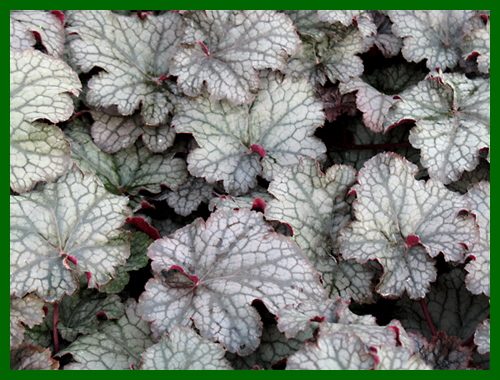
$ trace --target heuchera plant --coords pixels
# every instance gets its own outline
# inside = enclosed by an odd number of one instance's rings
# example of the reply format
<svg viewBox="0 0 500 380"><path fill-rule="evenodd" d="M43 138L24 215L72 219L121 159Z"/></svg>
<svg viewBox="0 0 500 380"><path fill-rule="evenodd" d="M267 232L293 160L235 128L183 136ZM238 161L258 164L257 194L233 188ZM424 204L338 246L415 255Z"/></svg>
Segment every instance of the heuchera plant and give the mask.
<svg viewBox="0 0 500 380"><path fill-rule="evenodd" d="M81 11L12 11L10 15L11 143L10 362L13 369L489 369L490 333L490 186L489 182L490 96L490 11L335 11L331 10L293 11Z"/></svg>

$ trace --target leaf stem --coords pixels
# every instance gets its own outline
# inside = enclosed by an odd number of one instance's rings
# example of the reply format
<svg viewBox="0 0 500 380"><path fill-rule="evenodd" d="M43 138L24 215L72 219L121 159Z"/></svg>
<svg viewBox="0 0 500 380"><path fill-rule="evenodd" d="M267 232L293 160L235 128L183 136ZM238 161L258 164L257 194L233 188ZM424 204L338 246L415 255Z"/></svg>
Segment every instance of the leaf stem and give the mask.
<svg viewBox="0 0 500 380"><path fill-rule="evenodd" d="M59 350L59 343L57 325L59 321L58 316L58 310L59 304L57 301L54 305L53 312L53 342L54 350L53 354L56 354Z"/></svg>
<svg viewBox="0 0 500 380"><path fill-rule="evenodd" d="M437 331L433 323L427 307L424 299L421 299L420 302L422 309L424 315L431 332L432 336L436 336L437 335Z"/></svg>

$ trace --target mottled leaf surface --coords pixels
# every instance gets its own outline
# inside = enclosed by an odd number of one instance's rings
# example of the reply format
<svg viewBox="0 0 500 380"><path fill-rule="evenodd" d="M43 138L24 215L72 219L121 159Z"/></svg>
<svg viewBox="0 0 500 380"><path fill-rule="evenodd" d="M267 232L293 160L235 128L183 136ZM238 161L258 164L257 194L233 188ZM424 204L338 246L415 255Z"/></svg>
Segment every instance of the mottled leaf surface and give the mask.
<svg viewBox="0 0 500 380"><path fill-rule="evenodd" d="M463 31L464 25L468 19L474 15L474 11L460 10L392 10L387 13L394 24L392 28L393 32L399 37L404 38L404 45L402 49L403 56L409 61L418 62L426 58L428 69L440 68L443 70L446 68L452 68L457 64L463 36Z"/></svg>
<svg viewBox="0 0 500 380"><path fill-rule="evenodd" d="M49 12L38 10L22 10L20 11L10 11L10 47L18 49L33 49L37 41L35 35L38 35L48 54L55 57L61 57L64 49L65 35L63 24L55 15Z"/></svg>
<svg viewBox="0 0 500 380"><path fill-rule="evenodd" d="M490 73L490 20L488 19L487 23L483 28L479 28L473 29L471 33L464 37L462 46L463 52L463 57L466 58L473 54L480 54L477 58L478 67L479 71L486 73Z"/></svg>
<svg viewBox="0 0 500 380"><path fill-rule="evenodd" d="M464 345L462 340L455 336L451 336L442 331L438 331L436 336L435 336L429 341L423 336L416 334L412 334L417 344L417 351L423 360L435 370L466 370L472 355L472 348L466 345Z"/></svg>
<svg viewBox="0 0 500 380"><path fill-rule="evenodd" d="M38 298L30 295L21 298L13 297L10 298L10 348L17 347L24 341L25 325L31 328L42 323L45 316L43 309L44 302Z"/></svg>
<svg viewBox="0 0 500 380"><path fill-rule="evenodd" d="M131 369L131 365L138 366L141 359L140 355L148 348L155 343L150 333L149 324L140 318L136 313L136 303L133 299L129 299L126 303L126 314L116 321L110 321L103 323L98 332L90 335L81 336L64 350L58 352L58 356L62 356L70 352L76 362L66 365L63 369L70 370L120 370Z"/></svg>
<svg viewBox="0 0 500 380"><path fill-rule="evenodd" d="M323 175L316 160L304 159L297 165L282 171L277 176L270 184L268 190L276 199L269 202L265 211L265 215L268 220L278 220L291 226L294 235L294 239L321 274L328 290L332 291L334 280L332 275L336 267L336 261L332 255L335 249L335 244L340 228L350 220L350 207L346 200L348 190L355 182L355 169L345 166L332 166Z"/></svg>
<svg viewBox="0 0 500 380"><path fill-rule="evenodd" d="M87 127L79 123L74 123L66 131L67 138L71 143L73 160L85 171L95 171L103 180L110 191L118 194L126 192L136 195L142 188L154 193L160 192L162 184L175 189L186 181L188 175L185 161L175 157L175 150L169 150L163 153L155 154L148 149L142 141L138 141L129 148L123 149L116 153L112 154L101 151L93 142Z"/></svg>
<svg viewBox="0 0 500 380"><path fill-rule="evenodd" d="M224 357L225 351L219 344L211 342L201 337L192 329L188 327L176 326L172 330L168 335L161 338L159 342L148 348L141 356L142 360L139 369L144 370L231 370L232 368L229 362Z"/></svg>
<svg viewBox="0 0 500 380"><path fill-rule="evenodd" d="M287 365L286 369L291 370L363 370L374 369L376 362L375 358L372 354L367 352L365 345L358 337L340 333L320 333L315 342L307 342L304 347L289 357L287 361Z"/></svg>
<svg viewBox="0 0 500 380"><path fill-rule="evenodd" d="M37 181L52 181L68 170L71 163L69 156L70 151L68 144L63 138L62 132L56 126L37 123L31 124L38 119L47 119L54 123L68 119L73 111L73 104L68 92L78 95L81 87L80 82L75 72L61 59L46 55L36 50L20 50L11 48L10 53L10 187L17 192L24 192L30 190Z"/></svg>
<svg viewBox="0 0 500 380"><path fill-rule="evenodd" d="M262 328L262 323L256 310L249 304L256 299L262 300L272 314L289 303L298 302L308 299L322 300L326 298L326 292L319 282L318 274L299 249L291 240L274 232L266 223L261 214L247 210L219 211L212 213L206 223L200 218L170 236L156 241L151 245L148 255L153 260L152 269L159 274L147 282L145 291L139 299L139 312L144 319L152 322L152 331L157 336L167 333L176 325L190 326L193 321L202 336L212 341L218 341L229 351L244 355L249 354L258 347Z"/></svg>
<svg viewBox="0 0 500 380"><path fill-rule="evenodd" d="M482 324L478 325L474 338L474 342L478 345L478 351L480 354L484 354L490 351L490 319L486 319Z"/></svg>
<svg viewBox="0 0 500 380"><path fill-rule="evenodd" d="M105 190L102 184L93 173L84 175L74 166L71 171L54 182L46 185L40 190L36 190L17 196L11 196L11 241L10 272L11 294L21 297L29 292L36 291L41 298L49 302L60 300L64 294L73 294L78 286L77 274L89 273L89 286L94 287L105 284L116 275L116 266L123 265L130 253L128 233L118 230L128 215L127 198L114 195Z"/></svg>
<svg viewBox="0 0 500 380"><path fill-rule="evenodd" d="M421 358L419 354L414 354L408 349L403 347L385 346L381 346L377 351L376 355L379 361L376 368L378 370L432 370L431 366L425 363Z"/></svg>
<svg viewBox="0 0 500 380"><path fill-rule="evenodd" d="M104 314L109 319L117 319L124 314L124 307L117 295L109 295L101 293L94 289L83 289L70 297L65 295L59 304L58 323L57 328L62 338L71 342L75 340L78 334L88 334L96 332L98 327L98 315Z"/></svg>
<svg viewBox="0 0 500 380"><path fill-rule="evenodd" d="M117 269L117 276L104 286L100 287L100 292L113 293L117 293L123 290L123 289L130 281L130 276L128 272L137 270L144 267L148 264L149 260L146 254L149 246L153 241L153 239L149 238L146 234L139 231L132 232L130 251L131 251L130 257L127 260L125 266L119 266Z"/></svg>
<svg viewBox="0 0 500 380"><path fill-rule="evenodd" d="M490 295L490 183L482 181L469 190L465 197L471 204L471 211L474 215L479 226L479 230L480 240L468 254L473 258L464 268L469 272L465 279L468 289L474 294L479 294L483 293L489 297Z"/></svg>
<svg viewBox="0 0 500 380"><path fill-rule="evenodd" d="M440 73L436 75L430 75L416 86L412 87L400 94L402 101L397 103L391 110L385 124L386 128L405 119L415 120L417 126L412 129L409 140L414 147L421 150L421 160L432 178L437 178L445 184L458 180L464 170L470 171L476 167L479 161L479 150L490 147L490 86L489 79L480 79L471 80L460 74L455 73L447 74Z"/></svg>
<svg viewBox="0 0 500 380"><path fill-rule="evenodd" d="M431 319L437 329L465 340L474 334L475 328L488 317L490 310L489 298L483 294L473 295L466 287L465 280L465 272L459 268L454 268L453 270L440 276L424 299ZM420 303L404 296L397 303L400 310L399 318L405 328L409 331L421 334L430 340L432 335Z"/></svg>
<svg viewBox="0 0 500 380"><path fill-rule="evenodd" d="M356 192L357 199L353 205L356 221L344 227L339 236L340 251L344 258L355 258L358 262L363 263L370 259L377 259L384 268L384 273L376 289L381 295L398 297L406 290L412 299L423 297L437 276L433 258L442 251L446 260L460 261L464 259L465 249L463 245L472 246L477 240L477 228L472 219L457 216L460 211L468 208L468 203L460 199L458 195L446 189L439 181L431 179L425 183L414 178L419 168L400 156L392 153L381 153L366 162L358 174L358 184L351 189Z"/></svg>
<svg viewBox="0 0 500 380"><path fill-rule="evenodd" d="M188 169L193 176L204 177L209 183L223 180L226 191L233 195L242 195L257 184L256 176L261 175L269 181L283 168L299 162L300 157L321 157L325 150L323 143L313 135L316 128L324 123L324 115L321 102L315 98L313 87L303 78L296 79L289 77L283 78L278 74L270 72L263 74L259 93L252 105L235 105L227 101L218 101L205 94L196 98L183 101L178 106L178 112L172 122L178 132L192 133L200 147L192 151L188 157Z"/></svg>
<svg viewBox="0 0 500 380"><path fill-rule="evenodd" d="M212 184L207 183L203 178L194 177L190 176L186 182L175 191L167 191L156 196L152 199L159 200L166 200L170 207L172 207L177 214L184 216L188 215L197 209L202 202L207 203L213 196L214 189Z"/></svg>
<svg viewBox="0 0 500 380"><path fill-rule="evenodd" d="M178 98L174 83L165 78L169 76L170 62L183 33L182 18L177 12L170 12L160 16L148 16L142 20L138 17L129 17L115 14L108 10L80 10L67 12L68 33L77 33L80 38L70 41L70 59L87 73L94 67L99 67L105 70L88 81L87 103L95 107L108 107L115 104L122 115L131 115L141 104L141 113L145 123L152 126L166 123L169 111L172 111Z"/></svg>
<svg viewBox="0 0 500 380"><path fill-rule="evenodd" d="M283 359L287 358L301 348L306 340L313 338L314 327L306 331L300 332L293 338L288 338L278 330L275 323L267 322L264 326L261 338L261 342L257 350L249 355L243 357L232 353L227 353L226 356L230 361L234 369L239 370L250 370L257 366L261 369L272 369L272 365L278 363Z"/></svg>
<svg viewBox="0 0 500 380"><path fill-rule="evenodd" d="M375 33L364 37L365 50L369 50L372 46L376 46L385 57L388 58L395 56L399 53L403 45L403 40L392 33L392 23L388 17L377 10L367 11L370 14L377 29Z"/></svg>
<svg viewBox="0 0 500 380"><path fill-rule="evenodd" d="M166 118L166 122L157 126L149 126L144 124L140 115L126 116L118 115L113 106L103 111L94 110L90 112L94 120L91 129L91 133L94 143L102 150L109 153L114 153L122 149L132 146L137 139L141 136L146 147L153 152L162 152L172 146L176 135L175 129L170 126L171 119L170 115Z"/></svg>
<svg viewBox="0 0 500 380"><path fill-rule="evenodd" d="M23 344L17 348L11 349L10 352L10 370L57 370L59 367L59 362L51 358L52 355L49 349Z"/></svg>
<svg viewBox="0 0 500 380"><path fill-rule="evenodd" d="M182 15L187 22L186 33L182 39L183 43L173 59L171 73L177 76L179 87L188 95L192 97L200 95L204 82L211 96L216 99L226 99L231 102L238 104L251 102L257 94L260 80L257 70L268 68L283 69L286 65L287 56L295 53L300 43L293 24L286 15L268 10L207 10L186 12Z"/></svg>
<svg viewBox="0 0 500 380"><path fill-rule="evenodd" d="M376 26L373 22L372 18L368 11L362 10L318 10L318 15L320 20L325 22L334 23L339 22L346 26L348 26L352 24L356 25L364 36L368 36L376 33Z"/></svg>

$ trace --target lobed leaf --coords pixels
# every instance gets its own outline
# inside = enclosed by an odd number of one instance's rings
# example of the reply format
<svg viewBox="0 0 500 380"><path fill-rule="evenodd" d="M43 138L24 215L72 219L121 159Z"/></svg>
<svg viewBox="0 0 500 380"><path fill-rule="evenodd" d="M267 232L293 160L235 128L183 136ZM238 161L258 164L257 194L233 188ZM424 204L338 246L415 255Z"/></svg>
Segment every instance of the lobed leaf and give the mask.
<svg viewBox="0 0 500 380"><path fill-rule="evenodd" d="M140 116L141 115L125 116L118 115L113 106L103 111L94 110L90 112L94 120L91 130L91 134L95 144L102 150L109 153L114 153L122 149L131 147L140 135L146 147L151 151L156 153L164 151L173 145L176 134L175 129L170 126L171 116L167 117L166 123L153 127L144 124Z"/></svg>
<svg viewBox="0 0 500 380"><path fill-rule="evenodd" d="M61 57L64 49L65 33L63 23L54 13L45 11L35 10L30 10L14 11L10 10L10 47L23 50L28 49L33 49L37 42L36 37L38 37L45 48L48 54L54 57Z"/></svg>
<svg viewBox="0 0 500 380"><path fill-rule="evenodd" d="M63 138L62 132L56 126L31 123L38 119L47 119L54 123L65 120L70 117L73 111L73 106L70 96L64 92L70 92L78 96L81 85L76 73L64 62L60 59L46 55L36 50L20 50L10 48L10 141L11 146L10 159L10 185L13 190L20 193L30 191L37 181L52 181L69 169L71 162L69 158L69 145Z"/></svg>
<svg viewBox="0 0 500 380"><path fill-rule="evenodd" d="M483 293L489 297L490 295L490 183L483 181L477 184L466 193L465 197L471 204L471 212L475 214L476 220L479 226L479 243L474 246L469 255L473 259L464 268L469 272L465 280L468 289L474 294L479 294Z"/></svg>
<svg viewBox="0 0 500 380"><path fill-rule="evenodd" d="M374 356L366 351L365 345L358 337L340 333L320 333L316 342L307 342L303 348L288 358L286 369L291 370L361 370L374 369L376 362Z"/></svg>
<svg viewBox="0 0 500 380"><path fill-rule="evenodd" d="M109 321L102 324L97 332L89 335L82 335L65 349L57 353L57 356L61 357L66 354L72 354L75 362L69 364L64 367L65 370L124 370L139 365L140 360L140 356L144 351L155 343L151 336L149 329L149 324L140 318L136 313L136 302L132 299L128 299L125 305L126 308L125 313L118 321Z"/></svg>
<svg viewBox="0 0 500 380"><path fill-rule="evenodd" d="M166 79L170 74L170 62L177 48L183 33L182 18L178 13L172 12L159 16L150 15L142 20L138 17L129 17L115 14L107 10L80 10L67 12L68 34L78 34L79 38L70 41L70 59L87 73L95 66L106 70L88 81L87 103L95 107L108 107L116 104L121 115L131 115L142 102L141 113L146 125L166 124L168 115L178 101L178 93L173 82Z"/></svg>
<svg viewBox="0 0 500 380"><path fill-rule="evenodd" d="M11 349L10 352L10 370L54 370L59 369L59 362L51 358L51 353L49 349L23 344L17 348Z"/></svg>
<svg viewBox="0 0 500 380"><path fill-rule="evenodd" d="M427 58L427 67L432 70L438 68L444 70L447 68L452 68L457 64L462 41L464 24L474 15L473 11L463 10L392 10L387 13L394 24L392 28L394 34L404 39L404 45L402 49L403 56L409 61L418 62Z"/></svg>
<svg viewBox="0 0 500 380"><path fill-rule="evenodd" d="M244 209L235 211L218 211L212 214L206 223L200 218L168 237L158 240L151 245L148 255L152 260L152 269L158 274L146 284L146 290L139 299L139 312L145 320L152 322L152 330L156 337L169 332L176 325L188 326L193 322L203 338L220 342L228 351L246 355L258 348L262 327L258 312L249 305L256 299L262 300L272 314L287 304L308 299L319 300L327 298L325 291L319 282L318 274L296 245L286 237L273 232L271 227L266 224L261 214Z"/></svg>
<svg viewBox="0 0 500 380"><path fill-rule="evenodd" d="M355 182L355 170L350 167L337 165L329 168L325 174L322 173L317 162L311 159L304 159L297 165L282 171L270 184L268 190L277 199L269 201L264 214L268 220L278 220L291 226L294 235L294 239L305 254L322 275L327 290L331 293L335 286L334 272L337 266L333 254L339 230L350 220L350 207L346 200L348 190Z"/></svg>
<svg viewBox="0 0 500 380"><path fill-rule="evenodd" d="M187 23L186 31L181 47L172 60L171 74L178 76L179 87L190 97L200 96L204 82L212 98L219 100L224 99L237 104L252 102L258 91L260 82L257 70L268 68L281 70L285 67L287 56L295 53L300 43L293 24L286 15L268 10L204 10L206 11L184 11L183 16Z"/></svg>
<svg viewBox="0 0 500 380"><path fill-rule="evenodd" d="M172 330L168 335L161 338L159 342L148 348L141 356L141 363L138 369L145 370L228 370L232 369L231 365L224 357L225 351L219 344L211 342L199 336L195 331L188 327L176 326Z"/></svg>
<svg viewBox="0 0 500 380"><path fill-rule="evenodd" d="M325 149L323 143L313 135L316 128L322 125L324 118L321 102L315 99L313 87L303 79L283 78L277 74L270 72L262 75L262 80L258 96L251 105L235 105L226 101L218 101L205 94L193 99L187 99L178 105L177 113L172 122L178 133L192 133L200 147L192 151L188 157L188 169L193 176L204 177L209 183L223 180L226 191L234 195L244 194L257 184L256 176L261 175L270 181L281 168L297 164L301 157L321 157Z"/></svg>
<svg viewBox="0 0 500 380"><path fill-rule="evenodd" d="M88 273L89 287L104 285L116 275L116 266L123 265L130 253L128 233L117 229L123 224L128 213L126 208L127 198L113 195L106 191L100 181L92 173L84 175L74 166L70 172L42 189L11 197L11 254L10 258L11 294L21 297L30 292L36 291L41 298L48 302L58 301L66 294L73 294L78 286L77 275Z"/></svg>
<svg viewBox="0 0 500 380"><path fill-rule="evenodd" d="M428 292L430 285L437 277L432 258L442 252L446 260L460 261L464 259L465 249L463 245L470 247L477 241L477 227L472 219L458 216L461 209L466 209L470 206L454 193L446 189L439 181L430 179L427 183L415 180L417 167L398 155L390 153L381 153L366 162L358 174L358 184L351 189L356 192L357 199L353 207L357 220L342 229L339 238L340 251L344 258L355 258L360 264L372 259L377 259L385 269L376 290L385 297L398 297L406 290L411 298L421 298Z"/></svg>
<svg viewBox="0 0 500 380"><path fill-rule="evenodd" d="M44 302L38 298L30 295L21 298L13 297L10 298L10 345L11 349L20 346L24 339L25 325L31 328L42 323L45 316L43 309Z"/></svg>

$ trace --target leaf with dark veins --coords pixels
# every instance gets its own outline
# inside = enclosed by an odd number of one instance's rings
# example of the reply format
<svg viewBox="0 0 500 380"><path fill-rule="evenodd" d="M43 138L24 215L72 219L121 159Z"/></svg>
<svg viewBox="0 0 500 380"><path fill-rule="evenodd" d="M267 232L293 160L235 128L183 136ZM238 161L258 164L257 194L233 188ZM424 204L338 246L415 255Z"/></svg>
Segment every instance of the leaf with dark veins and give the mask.
<svg viewBox="0 0 500 380"><path fill-rule="evenodd" d="M105 190L100 180L92 173L83 175L75 165L71 171L54 182L44 186L42 190L34 190L28 193L11 197L11 245L10 272L11 294L21 297L30 292L36 291L41 298L48 302L58 301L66 294L73 294L78 287L77 275L88 273L90 287L107 284L116 274L116 266L124 264L130 253L128 233L119 230L129 213L126 207L128 198L114 195Z"/></svg>
<svg viewBox="0 0 500 380"><path fill-rule="evenodd" d="M20 50L11 48L10 54L10 187L17 192L24 192L32 189L37 181L52 181L69 169L71 162L69 155L70 151L67 141L63 139L64 135L57 126L38 123L32 123L38 119L47 119L54 123L68 119L74 111L73 103L68 93L72 93L77 97L81 88L81 84L76 73L61 59L46 55L36 50Z"/></svg>
<svg viewBox="0 0 500 380"><path fill-rule="evenodd" d="M188 327L176 326L172 330L168 335L161 338L159 342L148 348L141 356L140 370L231 370L232 368L229 362L224 357L225 351L219 344L211 342L201 337L192 329Z"/></svg>
<svg viewBox="0 0 500 380"><path fill-rule="evenodd" d="M262 326L258 313L251 305L253 300L260 299L272 314L287 304L311 299L319 301L326 299L326 293L319 281L318 273L296 245L289 239L274 232L266 223L261 214L247 210L233 211L217 211L205 222L200 218L168 237L158 240L151 245L148 254L152 261L152 269L158 274L146 284L146 289L139 299L139 312L144 319L152 322L152 331L156 337L170 332L175 325L190 326L193 321L202 336L212 341L218 341L229 351L244 355L250 354L258 347Z"/></svg>
<svg viewBox="0 0 500 380"><path fill-rule="evenodd" d="M175 129L170 124L172 117L168 116L165 123L157 126L148 126L144 124L140 115L126 116L122 116L115 111L115 107L111 107L105 110L94 110L90 111L94 121L91 128L91 133L94 143L102 150L109 153L114 153L122 149L131 147L140 135L146 147L151 151L156 153L164 151L173 145L176 134Z"/></svg>
<svg viewBox="0 0 500 380"><path fill-rule="evenodd" d="M289 18L284 14L268 10L207 10L203 11L187 11L182 14L187 24L186 33L182 40L183 44L173 59L171 73L177 76L179 87L188 95L192 97L200 95L204 82L212 98L225 99L235 104L250 103L254 98L258 91L260 81L257 71L268 68L281 70L285 67L287 56L295 53L300 43L293 24Z"/></svg>
<svg viewBox="0 0 500 380"><path fill-rule="evenodd" d="M418 171L416 166L398 155L390 153L381 153L366 162L358 174L358 183L350 190L356 192L357 199L353 205L356 220L342 229L339 238L340 251L344 258L355 258L360 264L372 259L377 259L385 269L376 290L382 295L388 297L399 297L406 290L411 298L420 298L425 296L436 277L433 258L442 251L446 260L461 261L465 258L465 246L472 247L478 238L478 230L472 218L457 216L462 209L468 210L469 205L456 194L448 190L438 180L418 181L413 178ZM407 239L411 236L418 237L418 244L414 244L412 237L409 245Z"/></svg>
<svg viewBox="0 0 500 380"><path fill-rule="evenodd" d="M262 72L259 94L251 105L236 105L224 100L218 101L205 94L193 99L187 99L178 105L177 112L172 122L178 133L192 133L200 147L191 151L187 159L188 169L193 176L204 177L209 183L223 180L226 191L233 195L242 195L257 184L257 174L270 181L282 168L297 164L302 157L311 157L321 159L325 149L324 144L313 135L316 128L322 125L325 120L321 102L315 98L313 86L302 78L282 77L279 73L269 72Z"/></svg>
<svg viewBox="0 0 500 380"><path fill-rule="evenodd" d="M24 340L25 325L31 328L36 325L41 324L45 316L43 309L44 303L45 302L34 296L29 295L22 298L12 297L10 299L10 348L18 347Z"/></svg>
<svg viewBox="0 0 500 380"><path fill-rule="evenodd" d="M334 274L337 264L333 254L336 249L336 242L339 230L350 220L350 207L345 199L349 189L355 182L355 170L351 167L336 165L328 169L326 173L322 173L317 162L311 159L304 159L297 165L282 171L270 184L268 190L276 199L268 203L265 212L266 220L278 220L291 226L294 234L294 239L321 274L329 293L334 290Z"/></svg>
<svg viewBox="0 0 500 380"><path fill-rule="evenodd" d="M66 354L72 354L75 362L69 364L64 367L65 370L128 370L139 365L142 353L156 342L153 338L149 329L149 323L145 322L136 312L137 305L134 299L130 298L125 303L126 310L124 315L118 320L112 320L102 323L98 331L92 334L80 336L66 348L57 353L57 356L61 357Z"/></svg>
<svg viewBox="0 0 500 380"><path fill-rule="evenodd" d="M115 104L122 115L131 115L142 102L141 113L146 124L155 125L166 123L169 111L172 111L178 99L176 84L168 79L171 58L176 50L183 32L182 18L178 13L170 12L160 16L149 16L142 20L137 17L128 17L115 14L108 10L79 10L67 12L68 34L78 34L79 38L73 39L70 43L70 59L87 73L95 66L106 70L91 78L88 83L87 102L94 107L108 107Z"/></svg>
<svg viewBox="0 0 500 380"><path fill-rule="evenodd" d="M480 239L478 245L477 243L468 255L473 259L465 266L465 270L469 272L465 280L468 289L474 294L484 294L489 297L490 295L490 182L482 181L477 184L466 193L465 197L471 204L471 211L474 215L479 226L479 231Z"/></svg>
<svg viewBox="0 0 500 380"><path fill-rule="evenodd" d="M427 67L432 70L438 68L444 70L447 68L452 68L457 64L464 31L464 27L467 21L474 15L474 11L464 10L392 10L387 13L394 24L392 28L394 34L404 39L404 45L402 49L402 54L408 61L419 62L424 59L427 59Z"/></svg>
<svg viewBox="0 0 500 380"><path fill-rule="evenodd" d="M20 49L33 49L36 43L36 39L35 35L38 35L48 54L55 57L59 57L63 54L65 37L65 32L62 21L54 14L50 12L38 10L22 10L20 11L10 11L10 47Z"/></svg>

